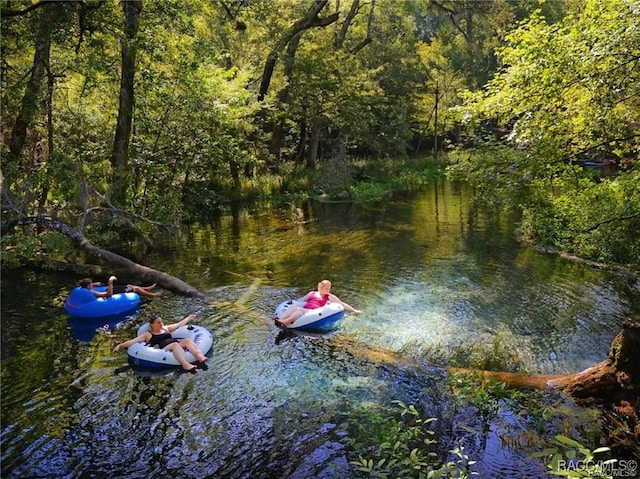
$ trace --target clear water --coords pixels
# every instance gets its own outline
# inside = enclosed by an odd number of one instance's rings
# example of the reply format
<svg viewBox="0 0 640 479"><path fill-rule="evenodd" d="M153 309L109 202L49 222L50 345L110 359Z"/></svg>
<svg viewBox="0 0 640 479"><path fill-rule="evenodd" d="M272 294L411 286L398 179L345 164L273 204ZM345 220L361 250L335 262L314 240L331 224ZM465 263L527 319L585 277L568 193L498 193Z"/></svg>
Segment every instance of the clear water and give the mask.
<svg viewBox="0 0 640 479"><path fill-rule="evenodd" d="M295 225L288 214L273 216L239 213L215 224L185 229L180 238L137 260L177 276L206 293L208 302L169 295L147 302L137 316L100 332L69 322L60 305L78 278L53 273L5 272L2 279L2 477L206 477L267 478L356 477L347 463L341 413L362 405L389 412L394 399L417 405L428 416L437 418L438 453L444 458L455 445L462 445L482 477L545 477L544 465L529 457L551 436L564 432L588 442L598 438L593 415L550 393L539 399L556 413L544 417L522 413L510 402L500 402L497 414L481 415L477 406L456 404L451 395L446 365L551 374L579 371L603 359L623 319L640 313L639 281L526 249L516 243L509 218L472 208L468 190L444 181L415 198L366 211L349 204L312 203L305 213L307 224ZM175 320L196 312L199 323L215 335L209 370L195 375L138 372L128 366L125 352L112 356L112 345L135 335L136 328L156 310ZM277 303L304 294L323 278L332 279L334 293L365 313L345 317L336 333L326 336L284 334L269 320Z"/></svg>

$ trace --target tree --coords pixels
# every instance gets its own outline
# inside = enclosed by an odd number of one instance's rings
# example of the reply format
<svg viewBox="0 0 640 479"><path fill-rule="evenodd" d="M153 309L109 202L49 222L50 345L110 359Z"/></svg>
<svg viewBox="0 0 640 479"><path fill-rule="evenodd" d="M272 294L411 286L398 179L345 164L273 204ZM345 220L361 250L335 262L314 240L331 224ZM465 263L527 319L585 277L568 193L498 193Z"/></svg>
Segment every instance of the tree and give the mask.
<svg viewBox="0 0 640 479"><path fill-rule="evenodd" d="M127 186L127 174L130 142L134 104L134 78L136 66L136 36L138 32L140 18L143 4L142 0L123 0L122 4L125 20L124 35L121 41L121 78L119 107L111 162L112 166L112 179L110 191L110 198L117 204L124 204Z"/></svg>
<svg viewBox="0 0 640 479"><path fill-rule="evenodd" d="M561 156L566 160L604 150L622 156L633 153L638 145L640 113L640 73L637 67L640 55L640 26L637 21L638 7L628 0L617 0L610 2L588 1L586 9L571 14L562 25L548 25L544 18L534 14L525 24L507 36L509 44L498 51L503 68L489 84L482 105L483 111L503 124L512 123L511 138L520 145L526 145L545 155Z"/></svg>
<svg viewBox="0 0 640 479"><path fill-rule="evenodd" d="M640 24L637 19L640 12L636 3L626 0L604 1L586 1L586 7L575 10L561 23L550 25L537 13L506 37L509 43L497 52L503 66L474 105L479 117L496 123L504 135L502 139L520 150L521 154L500 155L500 161L494 162L493 176L524 209L523 231L529 238L558 246L567 251L599 260L640 264L640 241L636 233L640 227L640 196L638 189L640 174L637 163L629 160L638 157L640 144ZM604 159L620 162L617 177L593 179L580 167L579 160ZM488 163L466 163L467 172L487 173Z"/></svg>
<svg viewBox="0 0 640 479"><path fill-rule="evenodd" d="M338 12L332 14L327 17L323 18L317 16L325 7L328 3L328 0L314 0L311 6L305 12L302 17L296 21L293 25L284 32L270 52L266 59L258 96L259 101L263 100L268 91L274 69L279 56L281 52L294 37L303 31L315 27L324 27L336 21L338 17Z"/></svg>
<svg viewBox="0 0 640 479"><path fill-rule="evenodd" d="M452 130L457 120L455 107L460 103L460 93L464 91L464 76L455 70L447 57L444 45L438 39L434 39L428 44L422 43L418 44L418 52L424 71L424 82L421 87L416 93L416 111L414 120L419 129L416 133L418 140L416 151L420 151L422 140L429 131L433 131L434 143L434 152L438 151L438 138L442 137L444 133Z"/></svg>
<svg viewBox="0 0 640 479"><path fill-rule="evenodd" d="M8 175L7 180L2 182L2 192L3 200L13 204L8 186L14 179L14 175L23 176L20 171L22 167L23 151L27 138L27 130L33 122L37 112L42 93L45 77L49 68L52 32L58 25L64 6L58 2L54 2L39 9L38 31L35 40L35 52L29 77L17 116L13 125L9 142L9 149L6 161L3 166L4 172ZM24 11L14 13L22 15L27 13L33 9L25 9Z"/></svg>

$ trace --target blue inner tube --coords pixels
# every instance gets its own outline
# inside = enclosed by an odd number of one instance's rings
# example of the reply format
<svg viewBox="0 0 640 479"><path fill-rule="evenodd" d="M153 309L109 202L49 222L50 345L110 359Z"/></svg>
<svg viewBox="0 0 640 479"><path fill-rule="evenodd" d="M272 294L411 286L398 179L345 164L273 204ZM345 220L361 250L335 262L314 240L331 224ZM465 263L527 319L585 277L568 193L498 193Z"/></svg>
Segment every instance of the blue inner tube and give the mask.
<svg viewBox="0 0 640 479"><path fill-rule="evenodd" d="M140 304L140 298L138 294L133 292L115 294L108 298L99 298L86 288L76 287L65 301L64 306L65 311L72 317L81 318L101 318L121 315L132 311L138 308ZM94 288L99 291L107 291L106 285Z"/></svg>

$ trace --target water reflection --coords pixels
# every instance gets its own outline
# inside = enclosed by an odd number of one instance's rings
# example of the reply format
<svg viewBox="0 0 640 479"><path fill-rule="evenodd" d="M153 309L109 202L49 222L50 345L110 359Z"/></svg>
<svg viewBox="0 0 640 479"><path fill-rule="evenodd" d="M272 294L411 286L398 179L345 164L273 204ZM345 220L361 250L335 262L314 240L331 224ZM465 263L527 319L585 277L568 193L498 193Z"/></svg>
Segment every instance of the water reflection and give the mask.
<svg viewBox="0 0 640 479"><path fill-rule="evenodd" d="M127 322L137 320L139 313L139 309L136 310L126 314L100 318L99 319L85 318L67 317L67 321L71 335L75 339L79 341L88 342L99 332L106 332L121 328Z"/></svg>
<svg viewBox="0 0 640 479"><path fill-rule="evenodd" d="M462 443L483 477L542 476L545 467L528 457L547 438L568 428L574 437L592 440L594 420L561 398L536 398L556 413L543 420L522 414L505 403L494 416L479 414L476 408L454 402L445 366L451 364L546 373L577 371L603 358L623 318L639 313L639 282L522 248L513 240L511 218L472 208L467 189L441 182L417 198L366 211L349 204L310 204L303 223L295 223L290 216L236 214L211 225L189 227L177 242L152 252L143 262L179 277L206 293L210 302L164 295L134 318L97 332L90 340L79 340L55 298L65 297L78 279L69 276L26 272L2 274L2 477L153 477L157 476L262 478L289 477L349 477L340 412L366 405L386 412L395 398L414 405L436 418L440 454ZM152 309L176 321L191 313L215 336L210 369L195 376L179 374L140 375L129 367L125 356L110 353L114 343L133 336ZM301 296L326 277L332 280L335 294L366 313L346 316L336 334L287 336L270 321L273 310L283 299Z"/></svg>

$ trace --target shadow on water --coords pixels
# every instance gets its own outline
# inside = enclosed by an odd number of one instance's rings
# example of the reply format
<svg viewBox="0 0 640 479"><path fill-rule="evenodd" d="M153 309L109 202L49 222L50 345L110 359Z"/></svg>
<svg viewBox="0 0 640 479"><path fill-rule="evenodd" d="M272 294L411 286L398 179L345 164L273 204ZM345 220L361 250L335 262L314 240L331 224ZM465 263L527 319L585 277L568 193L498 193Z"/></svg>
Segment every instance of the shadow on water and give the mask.
<svg viewBox="0 0 640 479"><path fill-rule="evenodd" d="M2 477L145 477L316 478L357 477L349 462L344 414L364 407L383 415L397 414L391 403L396 400L415 405L429 417L435 417L436 452L444 460L456 446L462 446L482 477L544 477L545 466L529 454L542 450L550 437L562 433L596 446L599 433L592 412L575 407L565 399L547 392L504 393L446 373L448 365L551 374L578 371L602 359L625 316L639 315L639 282L521 248L513 239L510 218L472 209L468 190L440 182L422 196L366 211L351 205L310 205L304 225L285 217L240 215L187 229L176 245L146 257L143 262L181 278L208 294L209 303L167 294L150 302L136 317L96 331L92 338L79 337L55 298L65 298L78 278L47 273L5 272L2 278ZM197 322L215 335L209 370L192 375L175 373L141 374L127 365L126 354L112 355L113 344L135 336L139 324L148 319L152 311L161 311L168 322L196 312ZM365 313L345 316L337 332L327 335L294 334L275 328L271 319L276 305L287 298L303 296L322 278L332 279L335 294Z"/></svg>

